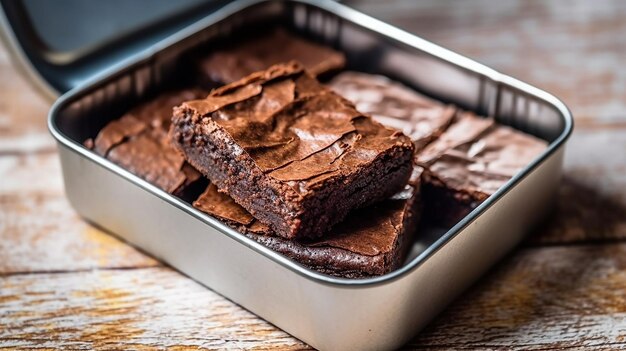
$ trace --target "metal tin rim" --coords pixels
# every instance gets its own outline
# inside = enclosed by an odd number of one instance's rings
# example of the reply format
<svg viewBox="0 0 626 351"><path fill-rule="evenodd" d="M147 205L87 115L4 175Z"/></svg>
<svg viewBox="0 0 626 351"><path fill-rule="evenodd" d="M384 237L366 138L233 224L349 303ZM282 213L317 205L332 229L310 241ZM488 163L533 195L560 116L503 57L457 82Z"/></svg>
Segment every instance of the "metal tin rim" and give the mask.
<svg viewBox="0 0 626 351"><path fill-rule="evenodd" d="M542 154L518 173L496 192L416 257L399 269L381 276L363 279L350 279L327 276L304 267L255 241L244 236L215 219L197 210L183 201L169 194L128 171L93 153L63 134L57 127L54 119L58 112L84 91L94 88L101 84L114 73L120 74L131 67L152 58L154 54L216 22L248 7L273 0L248 0L241 2L231 3L215 13L158 43L151 48L131 59L124 61L66 93L54 103L48 115L48 128L58 143L150 192L192 216L206 223L244 245L304 277L318 283L348 288L370 287L386 284L401 278L417 268L458 234L548 158L561 148L570 136L573 129L573 118L569 110L563 102L551 94L514 78L500 73L473 60L343 5L327 0L322 1L302 0L286 0L291 2L305 4L333 12L351 22L358 23L370 22L376 25L367 29L392 37L406 45L428 52L438 58L487 77L497 83L501 83L515 88L544 101L553 106L561 115L564 121L563 131L548 147Z"/></svg>
<svg viewBox="0 0 626 351"><path fill-rule="evenodd" d="M17 40L9 28L9 24L1 4L0 2L0 42L4 43L15 66L27 79L30 82L34 85L36 89L40 91L45 98L50 101L54 101L58 96L58 92L49 84L44 80L40 78L31 62L21 48L21 46L17 44Z"/></svg>

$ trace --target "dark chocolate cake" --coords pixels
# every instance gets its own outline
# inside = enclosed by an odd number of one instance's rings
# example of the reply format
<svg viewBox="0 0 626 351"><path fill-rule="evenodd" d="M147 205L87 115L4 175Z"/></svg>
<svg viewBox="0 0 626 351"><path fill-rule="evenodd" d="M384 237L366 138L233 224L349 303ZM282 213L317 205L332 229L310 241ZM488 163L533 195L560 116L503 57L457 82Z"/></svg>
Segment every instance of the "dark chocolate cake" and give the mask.
<svg viewBox="0 0 626 351"><path fill-rule="evenodd" d="M302 241L288 240L275 235L270 228L257 220L225 194L219 192L212 183L193 205L197 208L219 219L240 232L266 246L314 270L331 275L348 278L362 278L385 274L400 267L410 247L420 216L421 203L419 189L421 167L416 167L409 182L404 189L388 199L365 208L350 213L347 218L322 238Z"/></svg>
<svg viewBox="0 0 626 351"><path fill-rule="evenodd" d="M305 72L300 64L293 62L275 66L213 91L206 99L187 102L175 109L171 133L174 144L178 146L190 163L261 222L268 224L277 235L290 239L320 237L343 219L349 211L387 198L404 186L412 170L413 144L402 133L386 128L355 109L352 104L323 86Z"/></svg>
<svg viewBox="0 0 626 351"><path fill-rule="evenodd" d="M109 123L100 131L93 143L94 151L162 189L173 194L180 195L189 187L201 180L201 174L188 164L178 150L171 145L167 133L170 124L173 107L187 100L198 98L207 94L203 90L190 89L160 95L156 98L133 109L120 118Z"/></svg>
<svg viewBox="0 0 626 351"><path fill-rule="evenodd" d="M260 37L254 37L226 48L215 51L200 61L199 66L200 73L203 77L202 81L207 81L211 84L227 84L240 79L252 73L266 69L273 65L294 60L303 64L305 69L315 76L344 67L345 59L343 54L328 47L291 35L286 30L278 28Z"/></svg>

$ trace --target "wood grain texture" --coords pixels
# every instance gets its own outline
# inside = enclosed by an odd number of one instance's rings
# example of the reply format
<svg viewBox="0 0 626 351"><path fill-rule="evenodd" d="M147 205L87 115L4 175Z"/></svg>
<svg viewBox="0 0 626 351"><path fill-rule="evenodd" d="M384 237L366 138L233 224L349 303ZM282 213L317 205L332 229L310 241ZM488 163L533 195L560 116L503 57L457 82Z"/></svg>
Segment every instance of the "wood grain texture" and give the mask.
<svg viewBox="0 0 626 351"><path fill-rule="evenodd" d="M568 145L565 160L566 167L563 181L559 191L557 206L545 225L538 228L529 237L529 244L552 244L582 242L606 240L610 241L626 239L626 129L614 129L610 128L601 130L583 129L574 134Z"/></svg>
<svg viewBox="0 0 626 351"><path fill-rule="evenodd" d="M71 207L64 195L58 157L56 153L25 154L0 156L0 236L0 275L21 272L83 270L87 269L156 266L158 262L124 243L80 219Z"/></svg>
<svg viewBox="0 0 626 351"><path fill-rule="evenodd" d="M131 347L137 349L187 347L248 349L257 347L270 348L300 349L306 346L207 289L165 267L131 270L82 272L59 274L14 275L0 279L0 346L26 349L40 347L84 349L115 349ZM450 348L499 349L522 347L526 349L547 349L561 347L593 347L626 348L626 244L525 249L504 263L454 304L417 338L408 344L407 348L446 349Z"/></svg>
<svg viewBox="0 0 626 351"><path fill-rule="evenodd" d="M40 196L64 196L64 189L59 157L56 152L46 152L44 153L32 153L0 156L0 185L0 192L3 196L12 195L17 196L21 195L34 194Z"/></svg>
<svg viewBox="0 0 626 351"><path fill-rule="evenodd" d="M48 132L46 122L46 117L51 103L41 96L16 70L10 63L8 53L0 42L0 155L30 152L53 151L55 146L53 139Z"/></svg>
<svg viewBox="0 0 626 351"><path fill-rule="evenodd" d="M154 266L161 264L123 242L85 222L79 218L64 197L31 194L27 196L0 195L0 275L23 272L64 271L103 268L124 268Z"/></svg>
<svg viewBox="0 0 626 351"><path fill-rule="evenodd" d="M234 304L187 278L166 268L151 268L119 271L101 271L58 274L15 275L0 279L0 346L23 349L39 349L43 348L84 350L101 349L116 350L123 349L146 350L219 349L307 349L307 346Z"/></svg>
<svg viewBox="0 0 626 351"><path fill-rule="evenodd" d="M579 127L590 125L626 125L626 71L618 68L626 61L626 23L623 19L626 12L626 3L619 0L578 1L560 0L549 1L533 0L515 0L494 2L489 0L461 1L425 1L397 0L392 3L374 0L347 0L346 3L443 46L468 56L484 64L538 86L562 98L572 109Z"/></svg>
<svg viewBox="0 0 626 351"><path fill-rule="evenodd" d="M406 346L412 348L496 349L500 350L512 348L530 350L572 348L591 348L626 349L626 244L600 245L558 247L527 249L519 252L512 258L507 260L449 308L417 338Z"/></svg>

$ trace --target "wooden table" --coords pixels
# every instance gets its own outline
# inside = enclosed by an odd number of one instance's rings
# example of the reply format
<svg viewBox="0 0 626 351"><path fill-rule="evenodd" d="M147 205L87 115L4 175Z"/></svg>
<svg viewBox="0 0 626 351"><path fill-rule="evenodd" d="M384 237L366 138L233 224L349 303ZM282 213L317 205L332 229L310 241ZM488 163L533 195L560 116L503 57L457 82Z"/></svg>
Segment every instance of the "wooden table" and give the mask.
<svg viewBox="0 0 626 351"><path fill-rule="evenodd" d="M622 1L436 1L388 1L366 0L349 2L378 17L556 94L570 106L576 118L576 130L568 148L563 181L555 214L520 247L497 266L410 343L406 348L507 348L546 349L580 347L626 348L626 68L626 2ZM307 346L220 296L78 218L64 196L58 157L44 119L51 103L42 99L11 66L4 48L0 52L0 348L43 349L53 348L98 349L270 348L301 349Z"/></svg>

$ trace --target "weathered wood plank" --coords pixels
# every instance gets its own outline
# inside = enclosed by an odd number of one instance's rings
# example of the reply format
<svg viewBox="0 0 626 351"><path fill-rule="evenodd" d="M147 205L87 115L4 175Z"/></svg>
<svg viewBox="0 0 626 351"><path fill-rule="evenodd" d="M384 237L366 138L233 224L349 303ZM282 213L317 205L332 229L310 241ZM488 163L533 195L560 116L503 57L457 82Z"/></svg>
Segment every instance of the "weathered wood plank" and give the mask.
<svg viewBox="0 0 626 351"><path fill-rule="evenodd" d="M38 349L42 348L83 350L100 349L170 350L191 349L266 349L275 348L291 350L309 349L306 345L211 291L167 268L83 272L60 274L17 275L0 278L0 347L12 347L22 349Z"/></svg>
<svg viewBox="0 0 626 351"><path fill-rule="evenodd" d="M11 64L6 50L0 42L0 155L6 154L55 150L54 142L47 130L46 116L51 103L41 96L16 70Z"/></svg>
<svg viewBox="0 0 626 351"><path fill-rule="evenodd" d="M562 98L571 108L577 119L578 127L600 124L626 126L626 70L618 69L626 59L626 22L622 20L626 9L626 3L620 0L580 1L558 0L554 1L524 0L500 1L480 0L468 2L427 1L398 0L392 3L370 0L347 0L346 3L441 45L471 57L487 65L536 85Z"/></svg>
<svg viewBox="0 0 626 351"><path fill-rule="evenodd" d="M88 224L78 217L67 201L64 194L58 156L55 152L39 154L10 155L0 156L0 235L0 274L19 272L80 270L96 268L117 267L153 266L160 264L151 258L115 238Z"/></svg>
<svg viewBox="0 0 626 351"><path fill-rule="evenodd" d="M58 154L54 152L45 153L9 155L0 156L0 195L28 196L32 194L39 196L64 196L64 189L59 158Z"/></svg>
<svg viewBox="0 0 626 351"><path fill-rule="evenodd" d="M500 266L501 267L478 283L471 291L464 295L412 342L407 346L413 348L436 348L503 349L518 348L531 350L565 348L582 348L603 347L613 349L626 349L626 244L527 249L519 252Z"/></svg>
<svg viewBox="0 0 626 351"><path fill-rule="evenodd" d="M555 212L548 220L545 226L538 228L529 239L532 244L553 244L586 241L626 239L626 129L606 130L601 131L589 130L579 130L573 136L566 151L564 178L559 194Z"/></svg>
<svg viewBox="0 0 626 351"><path fill-rule="evenodd" d="M80 349L174 347L236 348L272 347L305 348L301 343L212 292L166 268L82 272L59 274L12 275L0 278L0 345L23 348L47 347ZM487 348L500 349L518 347L537 349L564 347L626 347L626 244L526 249L507 261L454 304L424 332L407 346L411 348Z"/></svg>
<svg viewBox="0 0 626 351"><path fill-rule="evenodd" d="M77 216L64 197L28 194L28 196L0 195L0 275L18 272L81 270L99 268L142 267L160 265L158 262L119 240L88 224Z"/></svg>

